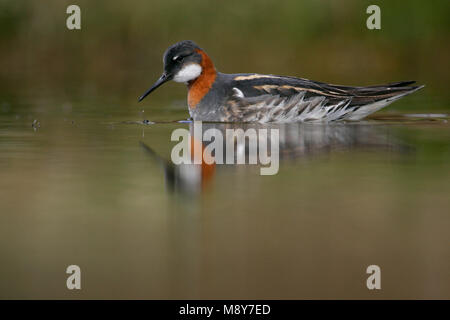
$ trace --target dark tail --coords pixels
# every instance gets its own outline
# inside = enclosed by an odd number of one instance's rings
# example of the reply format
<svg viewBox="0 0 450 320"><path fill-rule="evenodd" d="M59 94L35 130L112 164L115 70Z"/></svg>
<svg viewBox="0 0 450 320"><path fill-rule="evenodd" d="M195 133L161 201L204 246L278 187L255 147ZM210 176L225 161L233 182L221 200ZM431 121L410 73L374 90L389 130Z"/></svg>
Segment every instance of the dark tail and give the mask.
<svg viewBox="0 0 450 320"><path fill-rule="evenodd" d="M424 87L424 85L412 86L410 85L415 83L415 81L404 81L381 85L362 87L356 87L348 93L353 95L352 101L352 105L362 105L379 101L384 100L389 101L393 101L410 94Z"/></svg>

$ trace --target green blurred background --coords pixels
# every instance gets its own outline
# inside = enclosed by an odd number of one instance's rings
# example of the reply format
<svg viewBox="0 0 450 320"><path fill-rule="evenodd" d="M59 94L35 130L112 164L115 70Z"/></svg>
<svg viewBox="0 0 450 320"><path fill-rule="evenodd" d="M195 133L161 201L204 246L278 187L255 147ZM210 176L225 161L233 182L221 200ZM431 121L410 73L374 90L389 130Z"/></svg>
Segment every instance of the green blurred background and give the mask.
<svg viewBox="0 0 450 320"><path fill-rule="evenodd" d="M367 85L393 81L413 79L427 86L416 98L407 110L394 104L390 110L431 112L448 110L449 57L450 47L450 1L361 1L357 0L337 1L269 1L265 0L235 1L156 1L140 0L118 1L55 0L45 1L10 1L0 0L0 98L13 104L15 99L55 99L64 101L91 98L132 110L140 108L135 99L159 76L162 69L162 55L165 49L174 42L185 39L194 40L212 56L218 70L227 73L252 72L291 75L332 83L355 85ZM160 100L185 100L186 89L181 85L171 84L154 94L153 100L145 101L147 105ZM75 3L81 7L81 30L70 31L66 27L66 7ZM366 9L371 3L381 6L381 30L367 30L366 25Z"/></svg>

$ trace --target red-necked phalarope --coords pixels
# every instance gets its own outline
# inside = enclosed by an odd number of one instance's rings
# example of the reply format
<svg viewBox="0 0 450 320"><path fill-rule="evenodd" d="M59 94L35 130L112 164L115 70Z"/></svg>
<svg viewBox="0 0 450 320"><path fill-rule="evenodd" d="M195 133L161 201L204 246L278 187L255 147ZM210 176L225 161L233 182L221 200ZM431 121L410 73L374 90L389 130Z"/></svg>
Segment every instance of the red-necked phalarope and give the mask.
<svg viewBox="0 0 450 320"><path fill-rule="evenodd" d="M188 89L188 100L189 112L193 120L221 122L277 122L359 120L388 105L394 101L419 89L424 86L410 86L416 81L404 81L381 85L362 87L343 86L323 83L295 77L257 74L226 74L217 72L212 61L206 53L192 41L181 41L168 48L164 55L164 72L152 87L138 99L141 101L149 94L164 83L170 80L187 83Z"/></svg>

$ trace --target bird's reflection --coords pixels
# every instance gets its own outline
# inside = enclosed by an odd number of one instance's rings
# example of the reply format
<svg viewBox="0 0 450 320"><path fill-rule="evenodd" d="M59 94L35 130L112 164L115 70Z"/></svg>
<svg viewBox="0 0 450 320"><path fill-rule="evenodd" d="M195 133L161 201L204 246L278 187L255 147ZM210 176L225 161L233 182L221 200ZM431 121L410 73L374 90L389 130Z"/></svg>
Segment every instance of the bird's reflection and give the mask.
<svg viewBox="0 0 450 320"><path fill-rule="evenodd" d="M212 128L223 135L223 159L227 157L226 143L231 143L234 147L233 155L235 159L240 156L245 156L245 159L249 159L249 139L238 139L226 135L227 129L255 129L257 133L261 129L271 130L278 129L279 137L278 141L280 168L284 163L337 151L345 151L371 149L376 150L387 150L395 152L404 152L410 149L395 138L386 127L379 127L365 123L351 124L313 124L297 123L275 124L247 124L201 123L201 135L194 134L194 123L189 123L190 138L189 147L193 158L196 151L200 154L201 164L182 164L176 165L171 161L160 156L147 144L141 141L141 145L154 160L161 165L165 174L166 185L171 192L186 194L198 194L207 189L215 177L216 170L220 170L221 164L211 163L211 158L216 157L215 152L211 154L206 152L209 141L202 141L203 133ZM272 145L271 135L267 134L268 146Z"/></svg>

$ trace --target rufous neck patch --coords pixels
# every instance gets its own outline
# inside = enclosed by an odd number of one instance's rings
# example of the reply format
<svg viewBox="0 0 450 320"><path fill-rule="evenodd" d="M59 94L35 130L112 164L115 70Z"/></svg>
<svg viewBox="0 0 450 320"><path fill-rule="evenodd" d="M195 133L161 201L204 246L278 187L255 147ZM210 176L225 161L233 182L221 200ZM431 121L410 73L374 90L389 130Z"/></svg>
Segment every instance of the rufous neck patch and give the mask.
<svg viewBox="0 0 450 320"><path fill-rule="evenodd" d="M202 69L202 74L194 80L189 82L188 87L188 104L189 108L194 109L204 96L208 93L212 86L214 82L217 75L214 65L212 61L209 57L203 50L198 49L196 50L202 57L201 65Z"/></svg>

